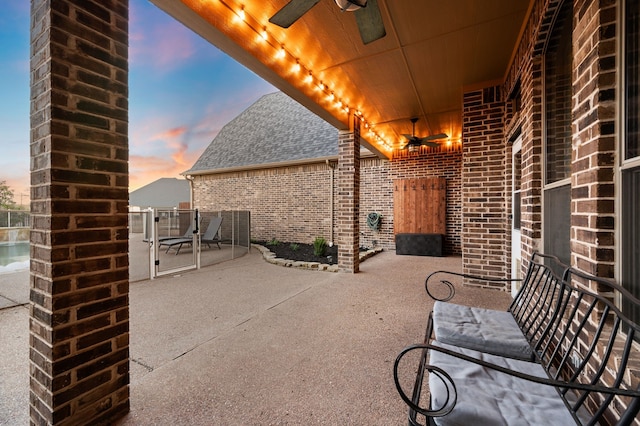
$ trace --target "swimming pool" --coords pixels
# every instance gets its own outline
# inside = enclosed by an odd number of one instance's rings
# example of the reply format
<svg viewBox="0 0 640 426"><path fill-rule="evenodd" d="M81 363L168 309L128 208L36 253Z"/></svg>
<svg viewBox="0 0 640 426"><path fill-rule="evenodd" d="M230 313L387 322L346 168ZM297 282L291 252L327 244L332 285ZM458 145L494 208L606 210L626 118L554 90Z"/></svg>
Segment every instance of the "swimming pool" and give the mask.
<svg viewBox="0 0 640 426"><path fill-rule="evenodd" d="M0 243L0 266L5 266L17 262L23 262L29 260L30 255L30 251L29 242L25 241L21 241L17 242L13 242L9 243L5 242Z"/></svg>

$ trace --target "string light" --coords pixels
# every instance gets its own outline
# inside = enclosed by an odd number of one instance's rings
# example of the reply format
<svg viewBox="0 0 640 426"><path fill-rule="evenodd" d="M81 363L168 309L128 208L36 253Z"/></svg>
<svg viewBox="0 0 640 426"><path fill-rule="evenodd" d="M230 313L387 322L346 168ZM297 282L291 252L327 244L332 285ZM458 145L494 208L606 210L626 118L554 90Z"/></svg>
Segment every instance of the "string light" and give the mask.
<svg viewBox="0 0 640 426"><path fill-rule="evenodd" d="M244 5L242 6L241 6L240 10L236 12L234 19L237 23L242 22L244 22L246 19L246 14L244 9Z"/></svg>
<svg viewBox="0 0 640 426"><path fill-rule="evenodd" d="M381 135L374 131L361 110L352 108L342 98L343 93L337 93L324 83L316 80L311 69L307 68L285 48L284 44L278 44L273 35L269 33L266 26L259 23L259 21L246 13L244 4L238 7L229 4L231 0L218 0L222 5L226 6L233 15L233 21L236 23L244 22L256 35L257 45L263 45L262 50L266 47L272 46L275 51L273 56L279 60L283 60L288 57L296 61L291 66L291 72L295 74L303 73L300 78L301 83L313 88L319 92L324 92L328 101L339 111L348 115L351 113L363 123L364 128L367 129L371 140L377 141L380 146L390 150L394 148L387 142L385 135ZM448 146L453 141L447 141Z"/></svg>
<svg viewBox="0 0 640 426"><path fill-rule="evenodd" d="M305 78L305 82L308 84L314 83L313 82L313 75L311 71L309 71L309 72Z"/></svg>

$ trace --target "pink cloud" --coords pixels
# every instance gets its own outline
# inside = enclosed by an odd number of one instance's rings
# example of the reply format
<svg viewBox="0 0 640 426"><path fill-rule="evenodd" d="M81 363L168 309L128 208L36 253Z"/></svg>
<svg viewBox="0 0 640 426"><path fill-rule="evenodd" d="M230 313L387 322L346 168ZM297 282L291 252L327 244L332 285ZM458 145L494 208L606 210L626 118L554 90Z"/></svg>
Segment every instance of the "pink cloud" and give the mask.
<svg viewBox="0 0 640 426"><path fill-rule="evenodd" d="M162 139L171 139L179 137L183 135L187 131L187 127L185 126L178 126L180 127L176 127L169 129L162 133L158 134L152 138L161 140Z"/></svg>
<svg viewBox="0 0 640 426"><path fill-rule="evenodd" d="M130 155L130 190L136 189L162 177L180 177L180 174L191 167L199 156L201 152L193 152L190 148L189 138L193 130L184 125L170 128L142 138L145 146L153 147L150 154L136 154Z"/></svg>
<svg viewBox="0 0 640 426"><path fill-rule="evenodd" d="M165 147L170 153L170 157L173 159L177 166L183 169L188 166L187 152L189 148L189 144L184 138L188 133L188 128L185 126L180 126L178 127L174 127L154 136L154 139L164 142Z"/></svg>
<svg viewBox="0 0 640 426"><path fill-rule="evenodd" d="M190 167L196 160L199 154L190 153L185 150L183 151L178 150L174 152L167 158L155 156L130 156L130 179L129 186L130 190L134 190L146 185L160 178L167 177L175 177L182 178L181 173Z"/></svg>

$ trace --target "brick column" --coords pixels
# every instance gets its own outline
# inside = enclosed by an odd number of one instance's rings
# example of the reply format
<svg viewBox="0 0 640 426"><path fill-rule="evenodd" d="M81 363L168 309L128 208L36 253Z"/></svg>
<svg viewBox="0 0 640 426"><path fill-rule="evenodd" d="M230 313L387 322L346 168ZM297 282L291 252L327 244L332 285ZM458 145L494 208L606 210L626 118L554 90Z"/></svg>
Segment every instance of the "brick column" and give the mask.
<svg viewBox="0 0 640 426"><path fill-rule="evenodd" d="M543 108L542 89L543 85L542 56L536 55L530 59L522 73L522 102L523 106L522 115L522 152L521 209L521 233L523 264L523 269L528 268L528 260L534 251L543 251L542 242L542 198L543 130L542 126Z"/></svg>
<svg viewBox="0 0 640 426"><path fill-rule="evenodd" d="M360 181L360 133L359 120L354 118L354 132L340 130L338 144L337 203L336 221L337 229L338 255L338 267L342 271L355 273L359 272L359 203Z"/></svg>
<svg viewBox="0 0 640 426"><path fill-rule="evenodd" d="M101 2L66 0L31 0L31 210L32 214L30 292L30 385L31 423L36 424L91 424L108 423L129 411L129 382L128 241L127 218L128 190L128 0Z"/></svg>
<svg viewBox="0 0 640 426"><path fill-rule="evenodd" d="M616 83L618 78L616 60L617 49L616 32L617 2L579 1L574 6L574 11L582 11L574 14L573 47L574 52L572 129L573 139L571 187L572 195L571 239L572 265L595 275L614 278L615 260L615 195L614 176L616 161L616 118L618 106Z"/></svg>
<svg viewBox="0 0 640 426"><path fill-rule="evenodd" d="M510 148L507 154L503 121L505 106L498 86L463 94L463 108L462 221L462 241L463 271L469 274L510 277L510 227L507 205L511 197L506 192L510 186L506 183L511 174L505 167L507 155L511 155ZM509 290L506 286L500 285L505 290Z"/></svg>

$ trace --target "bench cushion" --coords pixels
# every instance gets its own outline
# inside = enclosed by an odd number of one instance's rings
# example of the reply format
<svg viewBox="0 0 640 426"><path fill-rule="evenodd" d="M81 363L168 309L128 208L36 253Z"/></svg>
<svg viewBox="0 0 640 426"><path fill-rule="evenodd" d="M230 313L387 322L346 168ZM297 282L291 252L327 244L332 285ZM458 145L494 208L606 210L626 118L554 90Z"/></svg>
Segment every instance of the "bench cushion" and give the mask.
<svg viewBox="0 0 640 426"><path fill-rule="evenodd" d="M554 387L531 382L435 351L431 351L429 364L442 368L452 377L457 390L457 402L453 410L446 416L434 418L436 424L441 426L458 425L564 425L576 424ZM459 348L433 341L433 345L438 346L520 372L540 377L548 377L540 364L497 356L467 349ZM432 408L439 408L446 399L446 390L439 378L429 374L429 385L432 401Z"/></svg>
<svg viewBox="0 0 640 426"><path fill-rule="evenodd" d="M525 360L532 360L532 351L529 343L518 326L510 312L491 310L474 307L469 307L446 302L437 301L434 306L433 313L433 322L435 337L437 341L448 344L506 357Z"/></svg>

